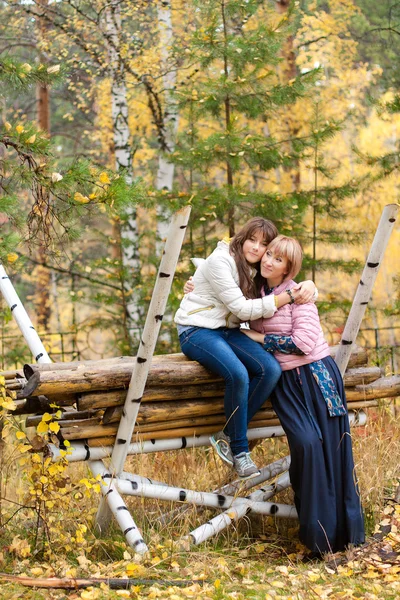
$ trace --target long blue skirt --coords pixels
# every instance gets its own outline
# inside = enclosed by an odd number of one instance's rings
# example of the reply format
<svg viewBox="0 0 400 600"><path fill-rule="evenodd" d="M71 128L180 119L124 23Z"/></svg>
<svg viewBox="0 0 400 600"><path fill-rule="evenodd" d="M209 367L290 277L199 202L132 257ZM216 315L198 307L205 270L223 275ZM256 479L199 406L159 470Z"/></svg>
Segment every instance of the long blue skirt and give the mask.
<svg viewBox="0 0 400 600"><path fill-rule="evenodd" d="M364 542L364 522L359 492L354 467L348 416L330 417L323 395L308 365L283 372L272 397L273 406L287 435L291 455L290 478L300 522L299 538L311 551L318 553L341 551L350 544L359 545ZM346 407L346 402L343 381L337 366L331 357L322 359L329 372Z"/></svg>

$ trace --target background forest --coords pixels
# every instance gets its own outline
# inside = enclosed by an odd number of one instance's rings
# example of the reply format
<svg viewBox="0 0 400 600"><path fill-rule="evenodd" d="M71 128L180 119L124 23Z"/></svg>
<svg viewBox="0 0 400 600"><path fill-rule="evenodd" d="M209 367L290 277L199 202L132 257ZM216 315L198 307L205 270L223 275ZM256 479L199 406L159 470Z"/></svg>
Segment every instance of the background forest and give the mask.
<svg viewBox="0 0 400 600"><path fill-rule="evenodd" d="M157 346L157 354L180 351L172 317L182 297L184 280L194 271L189 258L207 256L221 237L234 234L248 218L257 214L273 220L281 232L300 238L306 254L301 278L313 278L319 290L318 307L329 344L338 343L383 206L400 201L400 4L382 0L378 5L370 0L134 0L10 0L0 2L0 257L53 362L135 355L171 215L178 207L191 203L191 217ZM22 419L5 417L0 453L0 570L42 576L182 577L196 581L186 594L172 587L167 595L150 590L146 597L240 598L398 598L400 586L400 519L398 463L400 435L391 410L382 403L353 437L368 535L377 529L390 540L392 554L381 569L378 548L364 560L349 553L346 563L309 567L296 564L300 553L292 525L245 519L217 542L190 552L176 551L170 529L161 520L163 508L155 501L147 511L139 498L135 510L145 536L152 534L150 554L140 566L121 535L113 530L108 538L99 541L92 529L100 487L83 464L56 464L28 447ZM370 363L383 367L384 375L399 374L400 255L398 226L393 233L357 340L370 349ZM204 450L193 450L176 462L176 453L144 454L131 458L135 472L178 485L183 473L187 487L219 487L224 476ZM33 361L4 299L0 296L0 350L2 371ZM258 459L265 461L287 454L286 442L276 438L254 448ZM70 594L72 598L117 598L106 588ZM22 597L21 588L9 585L3 597ZM53 431L43 417L37 431L51 437ZM33 593L25 598L65 598L62 591L49 596ZM186 514L185 530L199 517L195 511ZM124 597L143 598L140 587ZM10 408L3 394L1 418Z"/></svg>
<svg viewBox="0 0 400 600"><path fill-rule="evenodd" d="M368 1L286 2L235 1L181 2L40 2L0 2L1 128L1 255L20 295L54 359L134 353L171 211L190 200L193 206L191 223L169 306L171 316L182 294L182 283L192 270L187 258L207 255L220 237L232 232L253 214L273 218L281 232L298 235L307 253L303 276L313 278L319 287L325 327L332 343L336 342L383 205L398 201L399 105L399 8L387 2L372 8ZM395 274L399 272L398 231L393 235L363 329L381 328L376 332L363 331L370 345L396 346L395 316L400 304ZM26 352L3 304L2 316L3 368L26 360ZM176 332L167 319L158 352L177 349Z"/></svg>

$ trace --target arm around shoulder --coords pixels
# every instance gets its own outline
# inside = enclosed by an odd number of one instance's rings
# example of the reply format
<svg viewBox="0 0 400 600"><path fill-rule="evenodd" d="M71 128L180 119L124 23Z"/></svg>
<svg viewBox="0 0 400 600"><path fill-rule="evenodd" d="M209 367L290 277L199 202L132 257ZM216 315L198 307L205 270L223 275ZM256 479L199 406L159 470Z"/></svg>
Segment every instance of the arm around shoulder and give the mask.
<svg viewBox="0 0 400 600"><path fill-rule="evenodd" d="M275 301L273 296L267 296L263 298L251 299L245 298L235 278L237 278L237 272L234 260L228 253L213 253L207 260L207 278L214 292L218 298L228 309L233 314L243 321L248 321L263 317L268 318L272 316L276 311Z"/></svg>

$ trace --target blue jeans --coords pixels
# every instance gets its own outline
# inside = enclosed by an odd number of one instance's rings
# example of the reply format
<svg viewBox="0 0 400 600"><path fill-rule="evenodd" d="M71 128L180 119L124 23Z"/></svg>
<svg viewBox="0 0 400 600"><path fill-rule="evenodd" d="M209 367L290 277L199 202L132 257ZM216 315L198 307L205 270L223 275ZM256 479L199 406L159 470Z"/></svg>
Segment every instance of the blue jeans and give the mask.
<svg viewBox="0 0 400 600"><path fill-rule="evenodd" d="M281 375L281 369L277 360L260 345L247 337L237 329L220 328L215 330L198 327L194 327L183 332L180 336L180 344L183 353L191 359L196 360L208 369L224 378L225 383L224 409L227 422L224 431L230 436L232 453L236 455L242 452L248 452L247 425L268 398L275 387Z"/></svg>

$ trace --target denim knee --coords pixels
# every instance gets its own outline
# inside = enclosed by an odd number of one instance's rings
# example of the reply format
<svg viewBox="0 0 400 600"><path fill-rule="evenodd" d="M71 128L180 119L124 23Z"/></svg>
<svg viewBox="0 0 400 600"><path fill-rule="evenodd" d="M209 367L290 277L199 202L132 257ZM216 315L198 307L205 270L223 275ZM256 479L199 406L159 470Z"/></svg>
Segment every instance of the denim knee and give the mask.
<svg viewBox="0 0 400 600"><path fill-rule="evenodd" d="M225 378L225 382L227 385L231 384L235 393L239 398L242 393L247 393L249 385L249 375L247 371L242 365L236 365L229 369L227 374Z"/></svg>

